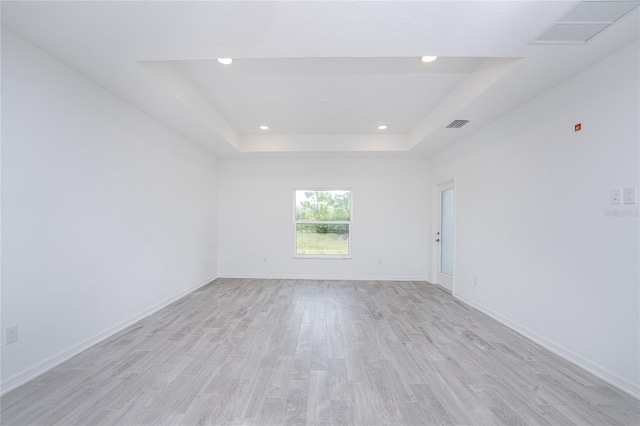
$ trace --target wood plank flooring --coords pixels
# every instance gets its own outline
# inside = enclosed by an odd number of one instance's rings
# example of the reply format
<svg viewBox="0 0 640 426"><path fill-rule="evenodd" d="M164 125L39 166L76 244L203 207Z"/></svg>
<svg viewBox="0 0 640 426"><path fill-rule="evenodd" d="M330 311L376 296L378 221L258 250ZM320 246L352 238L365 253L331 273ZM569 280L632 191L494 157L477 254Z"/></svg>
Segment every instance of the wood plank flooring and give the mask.
<svg viewBox="0 0 640 426"><path fill-rule="evenodd" d="M433 424L640 425L639 402L455 299L441 289L424 282L391 282L219 279L133 325L34 380L1 397L1 424L6 425L201 425L206 424L313 425L428 425Z"/></svg>

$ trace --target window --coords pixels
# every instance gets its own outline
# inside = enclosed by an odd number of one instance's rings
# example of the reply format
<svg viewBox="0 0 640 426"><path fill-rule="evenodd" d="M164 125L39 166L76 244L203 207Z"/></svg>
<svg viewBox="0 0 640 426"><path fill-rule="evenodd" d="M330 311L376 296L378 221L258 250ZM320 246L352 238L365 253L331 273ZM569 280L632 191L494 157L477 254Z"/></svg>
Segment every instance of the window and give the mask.
<svg viewBox="0 0 640 426"><path fill-rule="evenodd" d="M337 257L344 258L350 256L350 245L349 240L351 221L351 191L345 190L295 190L295 197L296 256L307 257Z"/></svg>

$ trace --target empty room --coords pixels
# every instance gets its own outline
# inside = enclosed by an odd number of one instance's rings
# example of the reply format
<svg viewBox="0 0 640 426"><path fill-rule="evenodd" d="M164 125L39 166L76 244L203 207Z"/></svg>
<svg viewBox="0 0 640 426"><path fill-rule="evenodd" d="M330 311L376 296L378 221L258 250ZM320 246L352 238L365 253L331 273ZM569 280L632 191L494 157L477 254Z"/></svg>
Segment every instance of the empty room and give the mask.
<svg viewBox="0 0 640 426"><path fill-rule="evenodd" d="M640 6L639 0L559 1L1 1L1 341L0 424L5 425L606 425L640 425Z"/></svg>

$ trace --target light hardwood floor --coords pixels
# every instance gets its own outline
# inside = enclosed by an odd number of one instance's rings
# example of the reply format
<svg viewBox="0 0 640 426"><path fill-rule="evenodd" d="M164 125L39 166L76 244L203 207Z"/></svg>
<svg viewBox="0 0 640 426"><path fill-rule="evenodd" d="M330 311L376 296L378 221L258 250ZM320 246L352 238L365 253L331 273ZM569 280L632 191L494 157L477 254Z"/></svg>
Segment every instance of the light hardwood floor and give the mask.
<svg viewBox="0 0 640 426"><path fill-rule="evenodd" d="M219 279L133 325L34 380L2 397L2 423L7 425L100 424L133 425L183 424L346 425L504 424L568 425L573 424L640 424L640 403L455 299L441 289L424 282L393 282Z"/></svg>

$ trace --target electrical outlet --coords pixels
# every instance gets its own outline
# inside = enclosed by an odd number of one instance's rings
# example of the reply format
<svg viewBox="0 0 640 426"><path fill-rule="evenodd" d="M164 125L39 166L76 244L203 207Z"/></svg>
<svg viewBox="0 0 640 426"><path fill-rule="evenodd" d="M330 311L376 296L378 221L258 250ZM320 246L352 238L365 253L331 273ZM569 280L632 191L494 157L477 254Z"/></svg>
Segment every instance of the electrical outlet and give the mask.
<svg viewBox="0 0 640 426"><path fill-rule="evenodd" d="M18 339L17 329L17 325L13 325L6 328L6 345L16 342Z"/></svg>
<svg viewBox="0 0 640 426"><path fill-rule="evenodd" d="M636 189L635 187L631 187L629 188L624 188L623 193L624 204L636 204Z"/></svg>
<svg viewBox="0 0 640 426"><path fill-rule="evenodd" d="M267 257L263 257L263 263L267 263L268 260Z"/></svg>
<svg viewBox="0 0 640 426"><path fill-rule="evenodd" d="M379 258L378 261L378 265L382 265L383 262L381 258Z"/></svg>
<svg viewBox="0 0 640 426"><path fill-rule="evenodd" d="M619 188L617 188L611 190L610 204L614 205L615 204L620 204L621 202L621 192Z"/></svg>

